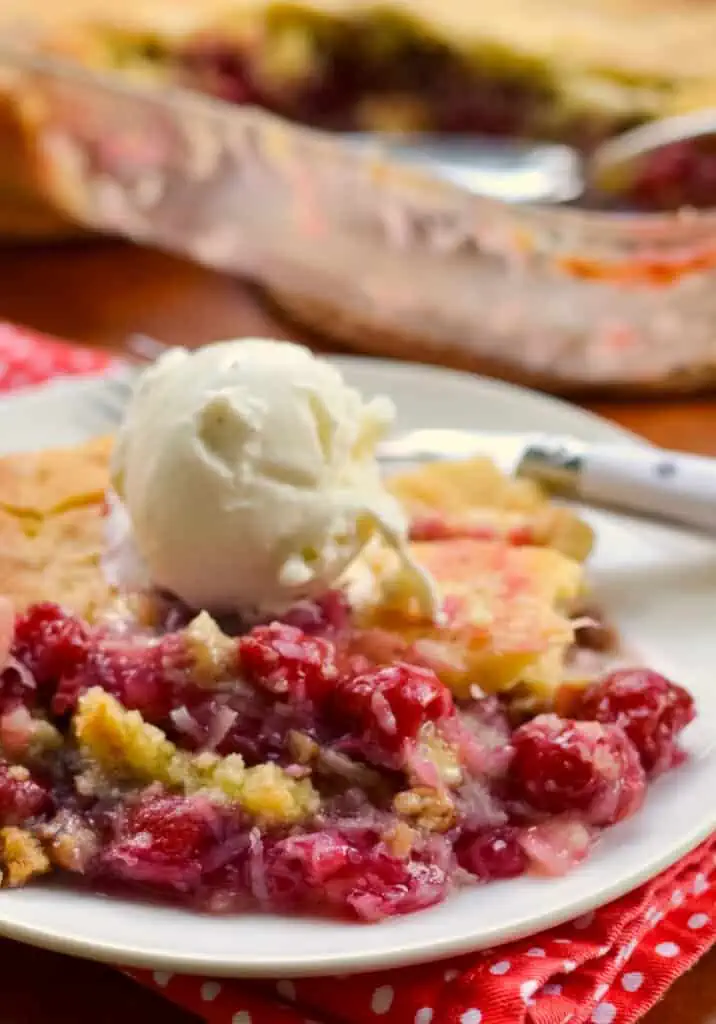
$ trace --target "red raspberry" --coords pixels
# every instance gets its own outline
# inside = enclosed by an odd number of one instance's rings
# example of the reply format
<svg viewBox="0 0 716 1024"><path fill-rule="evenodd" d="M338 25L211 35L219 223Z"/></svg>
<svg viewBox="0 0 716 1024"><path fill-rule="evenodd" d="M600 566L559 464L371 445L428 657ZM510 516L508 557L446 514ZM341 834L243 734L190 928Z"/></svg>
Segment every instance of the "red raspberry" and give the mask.
<svg viewBox="0 0 716 1024"><path fill-rule="evenodd" d="M307 635L297 627L274 621L269 625L256 627L239 641L239 654L244 673L254 684L276 695L299 701L308 699L318 703L322 702L335 686L338 674L335 662L335 651L332 643L326 639Z"/></svg>
<svg viewBox="0 0 716 1024"><path fill-rule="evenodd" d="M695 705L692 697L685 689L653 671L642 669L627 669L613 672L601 681L587 689L578 701L575 713L576 718L619 725L637 748L644 768L652 776L669 769L679 762L682 755L675 741L677 736L695 716Z"/></svg>
<svg viewBox="0 0 716 1024"><path fill-rule="evenodd" d="M405 663L396 663L341 681L334 695L334 711L339 716L356 718L369 736L381 745L390 749L398 749L407 741L415 740L423 724L451 716L454 710L452 695L431 669Z"/></svg>
<svg viewBox="0 0 716 1024"><path fill-rule="evenodd" d="M56 604L46 602L33 605L27 611L16 618L14 643L12 653L33 675L39 685L57 683L64 677L75 673L79 666L83 664L87 656L90 638L90 629L81 619L64 611Z"/></svg>
<svg viewBox="0 0 716 1024"><path fill-rule="evenodd" d="M137 807L129 812L121 823L118 838L107 847L101 856L100 870L103 874L131 882L186 892L194 890L200 881L204 856L218 839L220 832L220 819L217 810L203 798L159 795L144 799Z"/></svg>
<svg viewBox="0 0 716 1024"><path fill-rule="evenodd" d="M49 809L51 802L50 794L45 788L32 778L26 768L0 761L0 825L19 825Z"/></svg>
<svg viewBox="0 0 716 1024"><path fill-rule="evenodd" d="M580 811L586 822L596 825L611 824L631 814L641 805L645 792L645 775L635 747L619 727L592 722L574 722L551 714L539 716L516 730L512 737L514 753L509 772L509 779L513 796L537 811L552 814Z"/></svg>
<svg viewBox="0 0 716 1024"><path fill-rule="evenodd" d="M54 713L61 714L73 710L80 694L95 686L100 687L117 698L126 708L138 710L147 721L161 722L175 706L184 703L183 691L190 679L191 658L184 638L178 634L169 634L155 644L139 643L122 645L108 641L96 641L90 649L86 661L73 676L64 678L55 694L52 707Z"/></svg>

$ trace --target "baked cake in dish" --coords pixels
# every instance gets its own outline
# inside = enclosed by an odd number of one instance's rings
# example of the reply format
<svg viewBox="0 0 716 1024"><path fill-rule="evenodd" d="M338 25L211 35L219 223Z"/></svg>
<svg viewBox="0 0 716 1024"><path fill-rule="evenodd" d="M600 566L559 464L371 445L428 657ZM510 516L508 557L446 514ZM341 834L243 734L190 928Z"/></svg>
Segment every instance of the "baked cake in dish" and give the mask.
<svg viewBox="0 0 716 1024"><path fill-rule="evenodd" d="M0 851L5 885L16 886L53 870L92 890L146 894L218 913L252 908L334 914L372 921L434 905L458 887L534 872L557 875L584 859L602 829L638 810L650 779L680 763L679 733L694 715L693 700L681 687L646 669L609 666L604 629L586 612L588 597L584 574L592 533L573 513L552 507L533 486L504 479L488 462L423 468L391 481L412 522L411 555L434 573L444 615L440 623L425 625L399 586L385 588L391 554L371 544L337 588L258 625L221 621L160 595L117 595L101 570L110 438L68 449L0 459L0 638L4 668L0 676Z"/></svg>
<svg viewBox="0 0 716 1024"><path fill-rule="evenodd" d="M307 123L344 129L492 132L558 137L589 144L620 129L651 118L710 104L714 97L713 59L716 34L716 8L710 0L660 0L533 0L527 17L522 0L508 0L498 5L479 0L390 0L323 0L263 3L228 0L218 3L124 4L116 9L79 2L75 17L56 18L47 42L83 61L130 74L170 78L233 102L258 104Z"/></svg>
<svg viewBox="0 0 716 1024"><path fill-rule="evenodd" d="M588 149L616 132L657 117L709 106L716 96L716 5L710 0L531 0L528 13L522 0L489 3L485 0L328 0L258 3L253 0L162 0L105 4L90 0L27 4L11 0L0 15L4 28L32 28L39 48L100 70L112 70L135 79L183 85L234 103L254 104L303 123L327 129L501 134L565 140ZM19 230L24 217L30 232L57 227L49 210L34 210L26 195L32 190L31 160L4 160L3 190L13 200L7 228ZM692 188L698 189L706 159L673 161L673 153L643 184L650 201L661 204L675 175L688 174ZM0 110L0 126L5 152L23 155L22 116Z"/></svg>

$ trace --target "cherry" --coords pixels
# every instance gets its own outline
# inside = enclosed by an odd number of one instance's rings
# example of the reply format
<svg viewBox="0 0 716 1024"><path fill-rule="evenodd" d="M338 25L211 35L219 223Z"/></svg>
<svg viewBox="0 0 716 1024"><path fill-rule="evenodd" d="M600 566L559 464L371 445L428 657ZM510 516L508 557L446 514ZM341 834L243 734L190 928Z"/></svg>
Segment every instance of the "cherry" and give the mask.
<svg viewBox="0 0 716 1024"><path fill-rule="evenodd" d="M685 689L655 672L644 669L628 669L613 672L586 690L577 701L574 713L576 718L616 724L621 727L638 750L643 767L652 776L669 769L679 762L682 755L676 744L676 737L695 716L695 705L692 697Z"/></svg>
<svg viewBox="0 0 716 1024"><path fill-rule="evenodd" d="M146 720L156 722L163 720L174 707L184 702L183 688L190 684L192 660L185 639L179 634L168 634L155 644L143 642L117 643L109 641L93 643L83 663L77 667L75 673L62 679L53 699L52 708L57 715L73 710L80 694L97 685L114 696L127 708L139 710Z"/></svg>
<svg viewBox="0 0 716 1024"><path fill-rule="evenodd" d="M49 791L36 781L25 768L0 761L0 825L19 825L49 809L51 802Z"/></svg>
<svg viewBox="0 0 716 1024"><path fill-rule="evenodd" d="M117 838L101 853L99 868L101 874L138 884L187 892L195 890L201 879L204 858L218 838L219 828L219 813L206 799L198 797L189 798L180 796L156 795L144 799L120 819Z"/></svg>
<svg viewBox="0 0 716 1024"><path fill-rule="evenodd" d="M464 831L455 844L455 852L459 865L481 881L487 881L517 877L526 871L527 858L519 842L520 829L507 825L473 831Z"/></svg>
<svg viewBox="0 0 716 1024"><path fill-rule="evenodd" d="M274 622L268 625L256 627L239 641L240 662L244 673L254 684L276 695L299 701L303 700L322 701L335 685L338 673L335 664L333 645L328 640L315 636L309 636L297 627L279 622Z"/></svg>
<svg viewBox="0 0 716 1024"><path fill-rule="evenodd" d="M16 616L15 635L12 652L19 662L29 670L39 685L56 683L64 677L77 671L87 658L90 638L90 628L79 618L66 612L57 605L49 602L32 605L24 614Z"/></svg>
<svg viewBox="0 0 716 1024"><path fill-rule="evenodd" d="M537 811L549 814L580 812L588 823L598 825L611 824L631 814L641 805L645 792L645 776L636 748L618 726L567 720L551 715L541 715L517 729L512 736L514 752L509 771L509 783L512 795Z"/></svg>
<svg viewBox="0 0 716 1024"><path fill-rule="evenodd" d="M376 921L429 906L443 899L448 889L448 859L440 843L433 849L411 851L405 858L394 855L373 829L356 827L349 830L336 828L301 836L290 837L275 844L266 859L267 871L266 883L272 902L278 898L284 906L318 906L363 920Z"/></svg>
<svg viewBox="0 0 716 1024"><path fill-rule="evenodd" d="M371 739L390 749L399 749L408 741L415 740L424 723L449 717L455 712L451 693L431 669L405 663L397 663L368 671L358 676L341 680L334 694L332 711L340 717L349 716L358 721Z"/></svg>

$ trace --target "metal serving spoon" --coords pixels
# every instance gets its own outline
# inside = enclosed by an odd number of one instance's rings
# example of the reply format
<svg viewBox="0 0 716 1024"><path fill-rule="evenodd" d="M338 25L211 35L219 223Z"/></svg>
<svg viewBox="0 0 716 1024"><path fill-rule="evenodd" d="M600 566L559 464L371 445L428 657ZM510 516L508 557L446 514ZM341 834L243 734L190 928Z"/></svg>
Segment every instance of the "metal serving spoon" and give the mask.
<svg viewBox="0 0 716 1024"><path fill-rule="evenodd" d="M353 133L344 136L349 144L383 152L400 161L429 168L442 177L475 193L515 203L571 203L588 196L598 205L601 200L614 200L627 193L648 159L652 159L659 151L679 143L702 143L712 137L716 143L716 108L707 108L694 113L661 119L627 131L601 145L589 156L583 156L570 146L544 144L476 136L418 135L377 136L370 133Z"/></svg>

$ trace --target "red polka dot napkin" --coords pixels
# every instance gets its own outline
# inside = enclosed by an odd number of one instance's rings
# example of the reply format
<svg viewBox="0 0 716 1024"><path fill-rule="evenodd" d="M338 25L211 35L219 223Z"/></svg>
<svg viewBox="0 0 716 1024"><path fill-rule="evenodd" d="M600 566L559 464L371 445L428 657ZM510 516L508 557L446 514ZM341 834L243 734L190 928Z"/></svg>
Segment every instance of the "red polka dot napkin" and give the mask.
<svg viewBox="0 0 716 1024"><path fill-rule="evenodd" d="M365 975L256 982L210 979L134 970L126 972L212 1024L418 1024L631 1024L644 1014L677 978L716 942L716 917L713 894L716 884L716 840L714 836L655 880L602 909L535 937L450 961ZM0 390L21 387L61 375L103 372L112 362L106 354L58 342L22 328L0 323Z"/></svg>
<svg viewBox="0 0 716 1024"><path fill-rule="evenodd" d="M132 970L127 973L213 1024L411 1024L633 1024L663 995L667 988L716 942L716 917L713 890L716 885L716 836L646 886L595 912L531 938L451 961L364 975L257 982L211 979Z"/></svg>
<svg viewBox="0 0 716 1024"><path fill-rule="evenodd" d="M39 384L51 378L72 375L98 373L107 369L112 361L107 353L55 340L33 331L0 321L0 389L7 390Z"/></svg>

